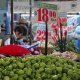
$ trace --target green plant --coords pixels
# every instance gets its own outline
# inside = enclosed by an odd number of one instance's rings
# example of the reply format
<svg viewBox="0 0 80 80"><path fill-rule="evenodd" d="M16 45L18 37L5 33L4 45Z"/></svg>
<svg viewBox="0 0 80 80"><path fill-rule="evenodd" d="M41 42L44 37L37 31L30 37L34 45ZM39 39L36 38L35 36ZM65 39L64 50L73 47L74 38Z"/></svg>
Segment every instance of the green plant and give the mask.
<svg viewBox="0 0 80 80"><path fill-rule="evenodd" d="M73 39L69 37L66 39L66 45L65 43L66 51L71 51L77 53L79 53L76 47L75 41L71 40ZM60 44L58 40L55 44L50 43L53 45L53 49L57 51L60 51Z"/></svg>

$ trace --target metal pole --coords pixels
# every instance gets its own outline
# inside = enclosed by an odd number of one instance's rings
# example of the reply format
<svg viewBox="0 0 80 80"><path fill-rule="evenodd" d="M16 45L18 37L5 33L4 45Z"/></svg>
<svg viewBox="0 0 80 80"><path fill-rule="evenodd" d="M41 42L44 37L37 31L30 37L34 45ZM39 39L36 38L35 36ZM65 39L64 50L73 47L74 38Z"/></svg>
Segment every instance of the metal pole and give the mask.
<svg viewBox="0 0 80 80"><path fill-rule="evenodd" d="M60 22L60 52L63 52L63 44L62 33L62 24Z"/></svg>
<svg viewBox="0 0 80 80"><path fill-rule="evenodd" d="M30 23L29 28L30 34L29 39L30 37L29 41L30 39L30 44L31 46L32 34L32 25L31 21L32 13L32 0L30 0L29 6L30 4L30 15L29 19Z"/></svg>
<svg viewBox="0 0 80 80"><path fill-rule="evenodd" d="M11 0L11 35L13 35L13 0Z"/></svg>
<svg viewBox="0 0 80 80"><path fill-rule="evenodd" d="M46 23L46 34L45 45L45 51L44 55L47 55L48 47L47 48L48 44L48 25L46 21L45 25Z"/></svg>
<svg viewBox="0 0 80 80"><path fill-rule="evenodd" d="M30 8L30 15L29 20L31 21L32 9L32 0L30 0L30 4L29 2Z"/></svg>
<svg viewBox="0 0 80 80"><path fill-rule="evenodd" d="M67 31L65 31L64 43L63 48L63 52L67 51L66 50L66 45L67 35Z"/></svg>
<svg viewBox="0 0 80 80"><path fill-rule="evenodd" d="M11 1L11 33L10 40L10 44L13 44L14 42L12 35L13 35L13 0L9 0Z"/></svg>

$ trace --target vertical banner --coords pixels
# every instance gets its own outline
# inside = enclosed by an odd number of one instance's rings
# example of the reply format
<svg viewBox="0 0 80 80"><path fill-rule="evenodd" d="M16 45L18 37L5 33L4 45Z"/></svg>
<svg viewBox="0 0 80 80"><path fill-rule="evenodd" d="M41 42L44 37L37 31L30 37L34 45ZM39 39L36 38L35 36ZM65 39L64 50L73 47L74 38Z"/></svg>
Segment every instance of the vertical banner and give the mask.
<svg viewBox="0 0 80 80"><path fill-rule="evenodd" d="M36 21L38 24L37 30L36 33L37 33L36 38L37 40L41 40L44 41L45 40L46 32L46 26L45 22L47 22L48 26L48 39L49 43L50 41L54 42L55 40L54 36L55 38L55 30L52 29L52 25L53 23L57 24L57 5L44 3L42 2L35 1L34 3L35 9L35 13L34 11L35 18L33 22L34 22L34 25Z"/></svg>

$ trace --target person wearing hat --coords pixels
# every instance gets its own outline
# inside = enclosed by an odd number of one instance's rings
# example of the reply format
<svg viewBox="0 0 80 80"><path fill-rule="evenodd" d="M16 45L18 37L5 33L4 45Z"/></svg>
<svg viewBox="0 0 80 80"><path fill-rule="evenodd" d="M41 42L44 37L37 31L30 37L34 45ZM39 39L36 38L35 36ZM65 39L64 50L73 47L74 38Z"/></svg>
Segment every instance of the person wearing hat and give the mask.
<svg viewBox="0 0 80 80"><path fill-rule="evenodd" d="M34 33L32 32L30 22L25 19L23 18L24 17L20 18L17 24L20 25L24 25L27 29L27 33L28 35L26 36L32 39L34 39Z"/></svg>

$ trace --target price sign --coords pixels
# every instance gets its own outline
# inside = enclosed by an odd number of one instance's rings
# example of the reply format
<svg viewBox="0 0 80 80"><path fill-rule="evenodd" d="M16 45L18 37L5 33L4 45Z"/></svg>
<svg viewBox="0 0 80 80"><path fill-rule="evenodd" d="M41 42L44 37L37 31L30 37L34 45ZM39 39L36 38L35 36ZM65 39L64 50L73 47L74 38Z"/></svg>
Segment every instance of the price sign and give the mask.
<svg viewBox="0 0 80 80"><path fill-rule="evenodd" d="M46 32L43 30L37 30L37 35L36 36L37 40L45 40ZM57 40L58 42L58 35L54 34L53 33L52 31L48 31L48 36L49 40L50 40L55 43Z"/></svg>
<svg viewBox="0 0 80 80"><path fill-rule="evenodd" d="M46 37L46 32L45 28L46 26L44 22L38 22L36 32L35 30L36 33L35 40L40 40L38 41L42 40L40 41L45 41ZM48 37L49 41L56 43L54 42L58 41L58 32L59 34L58 29L56 29L52 30L54 29L48 31ZM33 25L33 27L34 27L34 26Z"/></svg>
<svg viewBox="0 0 80 80"><path fill-rule="evenodd" d="M36 19L35 17L36 21L48 22L50 23L54 22L52 21L57 22L57 6L53 4L49 4L37 2L35 2L35 7L37 7L35 11L35 15Z"/></svg>
<svg viewBox="0 0 80 80"><path fill-rule="evenodd" d="M39 2L35 1L34 3L35 7L35 14L34 12L35 16L35 19L33 20L39 22L37 23L44 22L44 23L47 22L48 24L48 31L47 35L48 37L48 41L52 41L53 42L57 41L58 37L56 37L56 32L51 28L53 27L51 27L53 22L56 23L57 23L57 5L44 3ZM44 27L43 23L42 26L40 23L41 26L38 25L39 29L37 29L36 34L36 39L39 40L44 40L45 42L46 38L46 23ZM44 29L42 29L43 26ZM41 27L41 28L40 29L40 27Z"/></svg>
<svg viewBox="0 0 80 80"><path fill-rule="evenodd" d="M67 34L67 13L65 12L60 12L59 15L58 21L58 25L59 27L62 26L62 37L65 37ZM61 22L61 26L60 24Z"/></svg>
<svg viewBox="0 0 80 80"><path fill-rule="evenodd" d="M39 10L38 8L36 12L37 16L37 21L42 21L47 22L52 21L56 21L57 17L57 15L56 11L45 9L47 8L39 8Z"/></svg>

